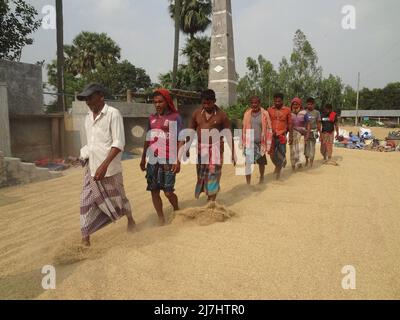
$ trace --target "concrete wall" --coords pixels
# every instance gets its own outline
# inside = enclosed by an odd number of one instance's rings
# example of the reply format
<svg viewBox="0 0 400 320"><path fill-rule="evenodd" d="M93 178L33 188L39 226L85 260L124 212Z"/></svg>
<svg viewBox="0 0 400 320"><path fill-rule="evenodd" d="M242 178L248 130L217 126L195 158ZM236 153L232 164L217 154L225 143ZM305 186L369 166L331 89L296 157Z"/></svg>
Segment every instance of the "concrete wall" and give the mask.
<svg viewBox="0 0 400 320"><path fill-rule="evenodd" d="M3 151L5 156L11 156L10 135L9 120L8 101L7 84L4 82L0 82L0 138L0 151Z"/></svg>
<svg viewBox="0 0 400 320"><path fill-rule="evenodd" d="M38 126L33 123L35 121L26 120L24 126L17 122L10 121L10 118L20 115L38 115L42 114L43 101L42 86L42 70L40 66L29 64L0 60L0 135L1 139L0 146L0 151L3 151L5 155L9 157L13 155L21 156L24 159L31 159L35 153L34 149L39 143L34 143ZM38 130L39 140L42 132L44 130ZM51 132L48 138L51 139ZM17 152L13 154L13 151Z"/></svg>
<svg viewBox="0 0 400 320"><path fill-rule="evenodd" d="M48 158L52 158L51 127L51 123L48 118L20 118L16 119L10 119L11 144L11 148L13 156L22 159L23 161L32 162L39 159Z"/></svg>
<svg viewBox="0 0 400 320"><path fill-rule="evenodd" d="M8 107L10 115L19 114L41 114L43 106L42 71L41 66L16 62L12 62L0 60L0 82L3 82L7 84L8 92Z"/></svg>
<svg viewBox="0 0 400 320"><path fill-rule="evenodd" d="M14 116L10 117L11 147L11 152L13 156L19 158L23 161L28 162L33 162L37 160L46 158L53 159L62 157L61 151L62 145L62 139L64 128L63 118L59 116L34 116Z"/></svg>
<svg viewBox="0 0 400 320"><path fill-rule="evenodd" d="M62 176L62 172L54 172L50 171L46 168L40 168L36 167L33 163L27 163L21 162L21 159L17 158L4 157L2 152L0 150L0 188L4 187L35 182L46 180Z"/></svg>

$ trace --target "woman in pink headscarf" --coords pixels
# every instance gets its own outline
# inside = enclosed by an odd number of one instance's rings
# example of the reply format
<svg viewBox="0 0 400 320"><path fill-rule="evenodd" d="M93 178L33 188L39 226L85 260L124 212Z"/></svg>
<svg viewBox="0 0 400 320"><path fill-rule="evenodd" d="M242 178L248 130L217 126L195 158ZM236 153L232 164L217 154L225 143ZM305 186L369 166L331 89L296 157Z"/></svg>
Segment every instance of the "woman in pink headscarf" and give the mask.
<svg viewBox="0 0 400 320"><path fill-rule="evenodd" d="M303 109L302 104L302 100L297 97L292 100L291 105L291 110L293 129L293 142L290 146L290 151L291 163L293 171L301 167L305 164L304 147L305 142L307 139L306 117L307 112Z"/></svg>

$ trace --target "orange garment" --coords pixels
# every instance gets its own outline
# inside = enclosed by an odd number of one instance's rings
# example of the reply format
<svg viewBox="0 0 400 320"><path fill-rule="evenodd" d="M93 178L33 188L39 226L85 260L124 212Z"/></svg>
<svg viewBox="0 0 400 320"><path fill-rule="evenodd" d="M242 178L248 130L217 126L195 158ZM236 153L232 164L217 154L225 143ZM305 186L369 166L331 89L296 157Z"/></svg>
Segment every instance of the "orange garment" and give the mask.
<svg viewBox="0 0 400 320"><path fill-rule="evenodd" d="M292 121L291 110L289 107L284 106L280 109L278 109L274 106L273 106L268 109L268 112L271 118L272 128L273 134L277 136L282 135L286 135L287 131L288 132L292 125Z"/></svg>

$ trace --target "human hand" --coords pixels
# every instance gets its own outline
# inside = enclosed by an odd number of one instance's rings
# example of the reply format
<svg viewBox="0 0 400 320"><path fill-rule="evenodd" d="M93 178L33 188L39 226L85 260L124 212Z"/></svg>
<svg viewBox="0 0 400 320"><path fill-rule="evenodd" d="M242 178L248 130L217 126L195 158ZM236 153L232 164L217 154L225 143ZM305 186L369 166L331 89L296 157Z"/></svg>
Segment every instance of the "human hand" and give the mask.
<svg viewBox="0 0 400 320"><path fill-rule="evenodd" d="M146 171L146 160L144 159L142 159L140 163L140 167L142 171Z"/></svg>
<svg viewBox="0 0 400 320"><path fill-rule="evenodd" d="M95 181L99 181L103 179L105 176L107 172L108 168L108 164L104 163L102 163L98 169L96 171L94 178Z"/></svg>
<svg viewBox="0 0 400 320"><path fill-rule="evenodd" d="M179 161L177 164L173 164L172 167L171 171L176 174L178 174L180 172L181 166Z"/></svg>

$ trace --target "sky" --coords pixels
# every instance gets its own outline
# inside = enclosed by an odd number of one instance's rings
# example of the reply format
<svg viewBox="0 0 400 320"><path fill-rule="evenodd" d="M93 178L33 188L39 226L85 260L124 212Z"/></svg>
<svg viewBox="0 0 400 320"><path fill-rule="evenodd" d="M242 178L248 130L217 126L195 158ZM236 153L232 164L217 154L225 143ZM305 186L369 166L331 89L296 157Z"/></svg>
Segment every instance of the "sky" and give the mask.
<svg viewBox="0 0 400 320"><path fill-rule="evenodd" d="M240 77L246 73L246 57L255 57L261 54L272 62L277 70L283 56L289 58L293 48L293 38L297 28L302 30L316 51L325 76L331 74L340 76L344 83L357 88L357 73L361 72L361 87L382 88L388 83L400 81L400 20L398 16L400 9L400 0L232 0L236 67ZM82 31L105 32L121 47L122 59L127 59L137 67L143 67L154 82L158 82L158 75L172 70L174 34L174 25L168 13L168 0L64 0L64 42L69 45L75 36ZM41 28L33 34L34 44L24 48L21 62L33 63L44 60L49 64L56 56L56 34L55 30ZM342 8L347 5L355 7L356 29L345 30L342 26L342 21L346 14L342 13ZM44 17L43 8L48 5L55 6L55 0L26 0L37 9L40 17ZM185 40L185 36L181 35L181 45ZM44 70L44 82L47 79Z"/></svg>

